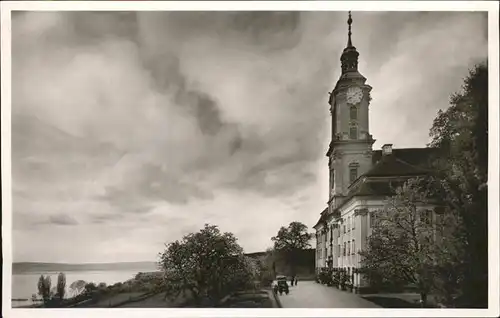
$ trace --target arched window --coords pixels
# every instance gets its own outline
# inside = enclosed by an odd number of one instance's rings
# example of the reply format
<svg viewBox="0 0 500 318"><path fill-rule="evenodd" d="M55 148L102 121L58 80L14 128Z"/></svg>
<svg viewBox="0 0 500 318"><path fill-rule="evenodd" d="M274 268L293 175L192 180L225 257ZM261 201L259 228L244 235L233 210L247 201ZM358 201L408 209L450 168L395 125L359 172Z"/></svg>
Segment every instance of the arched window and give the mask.
<svg viewBox="0 0 500 318"><path fill-rule="evenodd" d="M358 120L358 110L356 106L351 106L350 109L350 120Z"/></svg>

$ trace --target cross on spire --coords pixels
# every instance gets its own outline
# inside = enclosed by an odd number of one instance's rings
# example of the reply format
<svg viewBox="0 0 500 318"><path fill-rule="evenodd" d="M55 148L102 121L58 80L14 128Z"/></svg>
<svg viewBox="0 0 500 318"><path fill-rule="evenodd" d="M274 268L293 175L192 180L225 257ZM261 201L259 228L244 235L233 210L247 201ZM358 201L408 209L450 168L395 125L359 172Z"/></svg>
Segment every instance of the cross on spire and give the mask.
<svg viewBox="0 0 500 318"><path fill-rule="evenodd" d="M350 10L348 13L348 21L347 19L348 27L348 40L347 47L352 47L352 42L351 37L352 33L351 30L351 25L353 21L352 19L351 12Z"/></svg>
<svg viewBox="0 0 500 318"><path fill-rule="evenodd" d="M357 71L358 63L358 58L359 54L354 46L353 46L351 37L352 33L351 26L353 21L351 11L348 11L348 18L347 22L348 26L348 38L347 47L344 49L341 58L342 75L343 74L350 71Z"/></svg>

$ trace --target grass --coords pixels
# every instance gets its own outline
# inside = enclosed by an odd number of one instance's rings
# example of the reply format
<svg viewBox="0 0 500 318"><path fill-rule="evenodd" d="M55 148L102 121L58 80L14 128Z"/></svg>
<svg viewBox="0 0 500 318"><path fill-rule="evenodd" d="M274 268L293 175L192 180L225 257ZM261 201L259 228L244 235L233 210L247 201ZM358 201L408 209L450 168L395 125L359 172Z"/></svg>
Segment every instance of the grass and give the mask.
<svg viewBox="0 0 500 318"><path fill-rule="evenodd" d="M405 293L407 294L385 294L375 295L377 294L369 295L365 295L361 297L378 305L384 308L421 308L419 301L421 297L417 294ZM435 308L436 306L433 301L432 297L429 297L428 302L427 308Z"/></svg>
<svg viewBox="0 0 500 318"><path fill-rule="evenodd" d="M143 292L130 292L128 293L121 293L113 295L107 296L109 297L104 296L96 302L94 303L85 304L81 306L75 306L78 308L86 307L91 308L103 308L112 307L121 303L132 300L141 296L145 293Z"/></svg>
<svg viewBox="0 0 500 318"><path fill-rule="evenodd" d="M384 308L420 308L419 304L412 303L400 298L393 297L373 296L369 296L367 297L363 297L363 298L376 304Z"/></svg>

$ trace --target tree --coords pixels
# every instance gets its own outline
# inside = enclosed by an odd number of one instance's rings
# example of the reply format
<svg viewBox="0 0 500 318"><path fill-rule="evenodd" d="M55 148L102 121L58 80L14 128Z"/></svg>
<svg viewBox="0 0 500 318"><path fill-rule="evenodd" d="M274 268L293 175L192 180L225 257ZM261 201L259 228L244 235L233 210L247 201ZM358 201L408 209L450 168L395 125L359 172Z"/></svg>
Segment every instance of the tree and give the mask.
<svg viewBox="0 0 500 318"><path fill-rule="evenodd" d="M473 68L465 79L462 91L451 96L449 108L445 111L440 111L432 126L430 133L432 140L430 145L441 149L440 156L433 161L438 172L436 180L436 191L448 209L452 210L460 217L463 224L463 233L459 236L466 251L463 261L463 279L460 283L460 288L463 292L459 306L480 308L488 306L488 242L487 238L488 228L487 220L488 208L487 203L488 131L488 73L487 62Z"/></svg>
<svg viewBox="0 0 500 318"><path fill-rule="evenodd" d="M41 275L38 282L38 293L42 298L44 303L46 303L50 301L51 297L51 279L49 275L45 276Z"/></svg>
<svg viewBox="0 0 500 318"><path fill-rule="evenodd" d="M66 277L64 273L59 273L57 283L56 290L56 294L59 299L62 300L64 299L66 288Z"/></svg>
<svg viewBox="0 0 500 318"><path fill-rule="evenodd" d="M282 257L284 258L291 268L292 276L296 275L296 265L300 258L300 251L311 247L310 242L312 234L308 233L308 227L304 224L300 222L291 222L288 227L281 226L276 236L271 238L274 243L274 259L275 261Z"/></svg>
<svg viewBox="0 0 500 318"><path fill-rule="evenodd" d="M231 233L221 233L217 226L207 224L198 233L191 233L176 241L166 245L166 250L159 254L161 268L164 272L163 286L166 296L177 296L181 293L189 291L197 305L206 299L212 305L222 298L226 293L235 289L244 288L252 281L252 270L249 266L248 260L244 257L242 248L238 245L236 237Z"/></svg>
<svg viewBox="0 0 500 318"><path fill-rule="evenodd" d="M384 208L377 212L376 219L366 249L360 253L362 257L362 273L373 283L383 283L381 279L394 284L413 284L420 293L422 305L426 305L428 295L434 288L434 278L437 268L441 268L445 260L461 258L462 254L457 256L457 251L450 247L456 246L449 235L444 230L449 231L455 223L452 214L445 213L435 216L433 210L429 210L432 198L432 194L428 187L428 183L424 179L417 178L407 180L402 186L396 189L396 194L386 200Z"/></svg>
<svg viewBox="0 0 500 318"><path fill-rule="evenodd" d="M77 280L71 284L69 288L70 288L73 297L80 295L85 289L85 287L87 283L83 280Z"/></svg>
<svg viewBox="0 0 500 318"><path fill-rule="evenodd" d="M97 290L97 285L96 287L95 283L91 282L89 283L87 283L84 287L85 293L90 294L96 290Z"/></svg>

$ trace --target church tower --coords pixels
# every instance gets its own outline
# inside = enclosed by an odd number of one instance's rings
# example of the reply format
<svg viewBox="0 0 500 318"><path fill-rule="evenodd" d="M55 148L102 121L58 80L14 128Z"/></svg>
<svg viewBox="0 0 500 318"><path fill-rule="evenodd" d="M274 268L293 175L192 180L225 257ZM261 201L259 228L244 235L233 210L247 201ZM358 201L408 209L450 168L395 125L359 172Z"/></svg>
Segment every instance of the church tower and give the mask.
<svg viewBox="0 0 500 318"><path fill-rule="evenodd" d="M331 142L327 154L329 158L330 184L329 189L329 207L330 213L340 204L348 193L350 185L360 176L368 171L372 164L372 146L375 141L369 133L369 116L370 92L372 88L366 84L366 78L358 72L358 60L359 54L353 45L351 37L351 26L353 21L349 10L348 27L348 36L347 45L341 56L341 75L330 95L329 103L332 120Z"/></svg>

